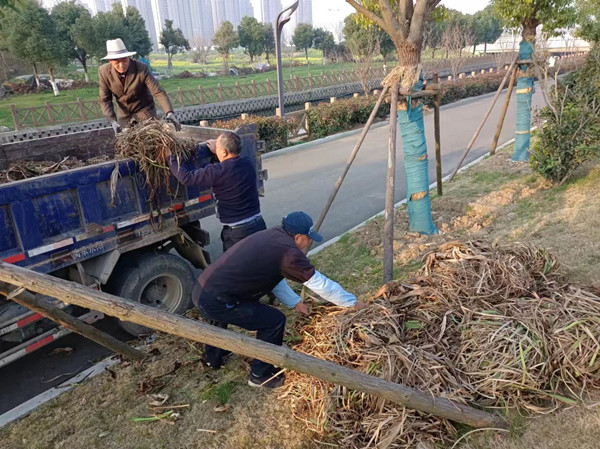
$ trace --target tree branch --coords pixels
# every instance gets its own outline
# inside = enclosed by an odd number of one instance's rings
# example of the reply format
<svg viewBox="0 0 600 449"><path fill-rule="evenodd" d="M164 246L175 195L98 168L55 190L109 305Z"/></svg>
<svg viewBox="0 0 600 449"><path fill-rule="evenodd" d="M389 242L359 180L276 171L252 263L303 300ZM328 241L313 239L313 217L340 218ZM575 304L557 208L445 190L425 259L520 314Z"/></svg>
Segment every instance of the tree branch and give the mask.
<svg viewBox="0 0 600 449"><path fill-rule="evenodd" d="M387 23L392 30L400 30L404 38L406 38L408 33L408 25L406 21L400 23L397 19L391 6L389 0L378 0L379 5L381 12L383 20ZM387 34L393 35L389 30Z"/></svg>
<svg viewBox="0 0 600 449"><path fill-rule="evenodd" d="M354 0L345 0L348 4L354 8L358 13L363 15L372 21L378 24L379 26L387 31L384 20L379 16L365 8L365 7Z"/></svg>
<svg viewBox="0 0 600 449"><path fill-rule="evenodd" d="M441 0L417 0L414 9L410 25L410 29L408 37L408 41L420 47L423 39L423 30L429 11L428 6L433 2L438 2Z"/></svg>

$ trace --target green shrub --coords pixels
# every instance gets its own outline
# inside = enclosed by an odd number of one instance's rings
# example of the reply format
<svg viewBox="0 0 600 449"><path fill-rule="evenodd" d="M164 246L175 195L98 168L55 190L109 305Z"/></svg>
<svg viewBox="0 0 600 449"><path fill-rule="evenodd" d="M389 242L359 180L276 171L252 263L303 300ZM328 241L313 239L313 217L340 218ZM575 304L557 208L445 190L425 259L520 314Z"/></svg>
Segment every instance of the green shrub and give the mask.
<svg viewBox="0 0 600 449"><path fill-rule="evenodd" d="M600 49L595 49L589 56L585 66L575 74L568 77L565 86L553 91L550 97L550 105L542 109L538 115L542 122L538 137L532 148L530 161L532 169L554 183L562 183L568 179L576 168L582 163L600 153Z"/></svg>
<svg viewBox="0 0 600 449"><path fill-rule="evenodd" d="M537 138L532 147L530 162L533 170L552 182L559 184L567 180L573 172L579 165L598 153L600 148L600 127L596 113L575 102L569 102L555 112L549 107L542 108L538 117L545 121L538 132Z"/></svg>
<svg viewBox="0 0 600 449"><path fill-rule="evenodd" d="M244 124L256 124L259 139L265 141L266 152L268 152L288 146L289 124L286 120L276 116L272 117L255 116L251 116L244 121L240 118L228 120L217 121L212 124L212 127L228 129L235 129Z"/></svg>
<svg viewBox="0 0 600 449"><path fill-rule="evenodd" d="M324 137L350 129L357 125L366 123L377 101L377 97L373 96L367 97L364 96L345 100L340 100L333 103L324 103L312 108L307 111L307 119L311 139ZM377 118L385 118L389 112L389 106L382 105L377 114Z"/></svg>

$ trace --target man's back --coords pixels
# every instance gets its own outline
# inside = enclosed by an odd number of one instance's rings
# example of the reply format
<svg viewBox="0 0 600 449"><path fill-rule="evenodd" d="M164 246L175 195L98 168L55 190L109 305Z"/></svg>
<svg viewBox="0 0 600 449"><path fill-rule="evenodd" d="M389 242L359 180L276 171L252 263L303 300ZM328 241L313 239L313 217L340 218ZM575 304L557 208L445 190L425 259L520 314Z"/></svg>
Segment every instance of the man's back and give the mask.
<svg viewBox="0 0 600 449"><path fill-rule="evenodd" d="M302 283L307 281L314 275L315 270L306 257L295 244L293 238L282 227L274 227L251 235L236 244L214 263L204 270L198 281L205 292L217 296L221 296L242 301L255 301L265 294L269 293L284 277Z"/></svg>

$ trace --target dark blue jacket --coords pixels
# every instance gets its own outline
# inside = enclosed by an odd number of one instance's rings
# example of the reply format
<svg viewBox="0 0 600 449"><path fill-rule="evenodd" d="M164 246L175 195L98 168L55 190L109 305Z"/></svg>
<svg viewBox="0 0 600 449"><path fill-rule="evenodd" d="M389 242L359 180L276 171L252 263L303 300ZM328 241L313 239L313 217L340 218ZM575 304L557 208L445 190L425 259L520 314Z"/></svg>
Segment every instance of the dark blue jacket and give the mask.
<svg viewBox="0 0 600 449"><path fill-rule="evenodd" d="M171 156L169 160L170 170L174 177L178 179L181 184L188 186L197 186L201 188L211 188L217 201L217 216L221 222L225 224L238 222L260 213L257 175L254 163L248 158L241 156L226 160L221 163L211 163L200 169L188 168L184 162L180 167L175 157Z"/></svg>

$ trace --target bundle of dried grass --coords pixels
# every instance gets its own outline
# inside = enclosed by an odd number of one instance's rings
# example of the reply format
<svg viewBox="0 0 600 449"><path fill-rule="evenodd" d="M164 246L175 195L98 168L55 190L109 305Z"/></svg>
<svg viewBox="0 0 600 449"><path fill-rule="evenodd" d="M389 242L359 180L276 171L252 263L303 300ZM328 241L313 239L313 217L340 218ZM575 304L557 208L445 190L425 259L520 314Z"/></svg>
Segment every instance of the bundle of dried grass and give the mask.
<svg viewBox="0 0 600 449"><path fill-rule="evenodd" d="M149 193L150 217L154 218L154 211L160 211L158 200L161 192L165 192L172 197L177 197L177 188L173 189L170 183L170 173L167 161L167 150L180 161L187 158L196 144L190 139L177 136L175 131L165 122L154 119L149 119L134 126L124 133L118 135L116 141L116 152L115 157L117 161L111 181L112 198L114 199L119 171L119 160L131 158L137 163L145 178L145 183Z"/></svg>
<svg viewBox="0 0 600 449"><path fill-rule="evenodd" d="M107 161L109 156L100 156L84 161L74 157L68 156L59 162L45 161L22 161L12 164L8 169L0 171L0 184L36 177L44 175L68 170Z"/></svg>
<svg viewBox="0 0 600 449"><path fill-rule="evenodd" d="M386 76L382 82L383 86L391 87L396 84L403 88L409 88L414 86L419 79L422 69L421 63L414 66L396 66Z"/></svg>
<svg viewBox="0 0 600 449"><path fill-rule="evenodd" d="M294 349L331 361L460 402L490 407L526 409L535 413L546 413L582 398L589 387L600 383L600 298L593 293L567 285L558 271L558 262L547 252L525 245L497 247L480 242L459 243L454 241L425 256L425 266L416 277L403 282L393 282L383 286L370 308L357 312L326 312L325 308L301 332L306 338ZM450 441L457 433L450 422L403 408L380 399L332 385L295 373L289 384L287 395L292 401L296 416L317 432L338 434L345 447L411 447L417 441L435 443Z"/></svg>

